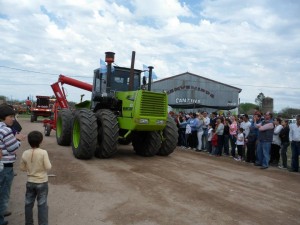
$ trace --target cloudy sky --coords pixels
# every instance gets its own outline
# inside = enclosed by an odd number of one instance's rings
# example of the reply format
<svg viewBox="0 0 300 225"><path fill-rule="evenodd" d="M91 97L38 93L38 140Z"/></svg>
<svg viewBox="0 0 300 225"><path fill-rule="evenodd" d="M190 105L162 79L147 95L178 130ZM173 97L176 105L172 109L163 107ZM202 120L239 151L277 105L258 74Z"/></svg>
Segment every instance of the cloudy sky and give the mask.
<svg viewBox="0 0 300 225"><path fill-rule="evenodd" d="M111 51L116 53L115 63L120 66L130 67L131 52L136 51L136 69L142 69L143 64L154 66L156 75L161 79L187 72L189 72L241 88L240 101L254 103L256 97L261 91L266 96L274 98L275 112L287 107L300 108L299 96L300 92L299 80L300 76L300 1L294 0L147 0L54 0L50 1L28 0L0 0L0 94L12 99L22 100L30 96L54 94L49 84L56 82L60 73L92 84L93 70L98 67L100 58L104 59L104 52ZM69 100L78 102L82 93L89 100L90 93L65 85Z"/></svg>

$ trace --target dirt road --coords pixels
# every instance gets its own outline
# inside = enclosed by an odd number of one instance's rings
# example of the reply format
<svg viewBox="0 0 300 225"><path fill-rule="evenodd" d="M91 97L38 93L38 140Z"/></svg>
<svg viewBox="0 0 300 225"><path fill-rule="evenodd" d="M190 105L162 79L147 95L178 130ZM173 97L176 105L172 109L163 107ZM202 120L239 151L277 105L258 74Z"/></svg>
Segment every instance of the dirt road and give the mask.
<svg viewBox="0 0 300 225"><path fill-rule="evenodd" d="M168 157L154 157L148 158L136 156L131 146L120 146L118 154L110 159L79 160L74 158L70 147L64 147L56 145L55 132L52 130L50 137L45 137L42 147L48 150L53 167L49 174L56 175L49 177L49 225L169 225L233 225L237 224L246 225L252 225L256 224L267 225L272 224L289 225L300 224L300 173L292 173L274 168L262 170L250 164L235 161L226 157L216 158L203 153L199 153L178 149ZM14 214L7 218L10 225L24 225L24 201L26 174L18 169L19 160L14 167L17 174L14 180L9 208ZM38 130L43 131L42 123L30 123L28 119L19 119L25 134L32 130ZM19 158L24 150L30 147L25 140L18 154Z"/></svg>

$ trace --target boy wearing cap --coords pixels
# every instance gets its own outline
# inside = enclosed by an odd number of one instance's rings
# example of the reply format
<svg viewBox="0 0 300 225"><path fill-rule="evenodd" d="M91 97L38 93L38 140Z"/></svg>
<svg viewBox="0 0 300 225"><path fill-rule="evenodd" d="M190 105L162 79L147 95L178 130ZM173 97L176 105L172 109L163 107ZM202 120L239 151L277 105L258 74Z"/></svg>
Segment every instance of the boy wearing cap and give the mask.
<svg viewBox="0 0 300 225"><path fill-rule="evenodd" d="M13 165L16 159L16 152L20 145L20 141L26 137L20 133L15 135L10 127L13 125L14 121L15 112L10 106L6 105L1 105L0 108L0 160L2 164L3 162L4 167L0 174L0 225L6 225L9 223L6 221L4 221L4 214L7 208L9 200L11 187L14 176Z"/></svg>

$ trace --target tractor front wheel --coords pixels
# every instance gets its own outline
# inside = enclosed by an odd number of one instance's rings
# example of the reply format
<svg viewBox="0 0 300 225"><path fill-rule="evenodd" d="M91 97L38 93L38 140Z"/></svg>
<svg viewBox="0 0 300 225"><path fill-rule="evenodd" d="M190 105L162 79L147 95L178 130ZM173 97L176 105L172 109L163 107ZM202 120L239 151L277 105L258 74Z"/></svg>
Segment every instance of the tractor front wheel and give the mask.
<svg viewBox="0 0 300 225"><path fill-rule="evenodd" d="M89 159L93 157L96 148L97 140L97 127L96 118L93 112L87 109L80 109L75 111L75 113L72 126L72 148L73 154L76 158L81 159Z"/></svg>
<svg viewBox="0 0 300 225"><path fill-rule="evenodd" d="M132 133L132 143L135 153L142 156L149 157L156 155L158 153L161 143L161 139L159 133L155 131L136 131Z"/></svg>
<svg viewBox="0 0 300 225"><path fill-rule="evenodd" d="M97 119L98 131L98 142L97 147L95 152L95 156L99 158L108 158L115 154L117 151L117 146L119 134L119 130L117 118L112 111L105 109L100 109L95 114Z"/></svg>

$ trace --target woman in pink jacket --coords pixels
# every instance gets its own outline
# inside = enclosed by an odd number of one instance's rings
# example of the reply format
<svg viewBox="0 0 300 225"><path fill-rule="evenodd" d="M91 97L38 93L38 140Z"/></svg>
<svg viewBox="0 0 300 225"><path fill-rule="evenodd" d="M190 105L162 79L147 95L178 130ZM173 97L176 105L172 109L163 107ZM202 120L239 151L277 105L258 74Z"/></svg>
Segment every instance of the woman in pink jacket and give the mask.
<svg viewBox="0 0 300 225"><path fill-rule="evenodd" d="M237 125L236 118L235 116L231 116L231 123L229 127L230 136L231 150L231 156L234 157L235 157L236 142L237 134L237 130L238 126Z"/></svg>

